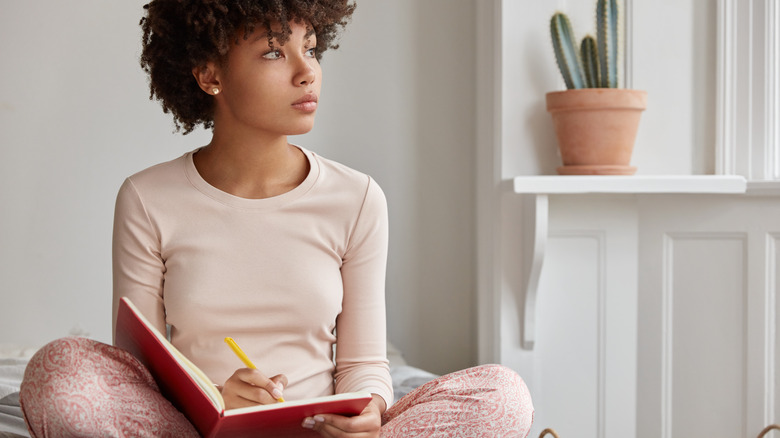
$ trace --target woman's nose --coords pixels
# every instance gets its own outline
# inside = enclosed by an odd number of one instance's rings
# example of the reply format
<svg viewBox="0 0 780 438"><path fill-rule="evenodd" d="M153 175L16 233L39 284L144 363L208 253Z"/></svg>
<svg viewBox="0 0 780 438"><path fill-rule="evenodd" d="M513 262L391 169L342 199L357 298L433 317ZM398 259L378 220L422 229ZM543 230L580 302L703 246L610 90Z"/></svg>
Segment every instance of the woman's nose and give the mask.
<svg viewBox="0 0 780 438"><path fill-rule="evenodd" d="M302 58L299 62L298 70L293 80L294 84L302 86L309 85L313 84L316 80L317 73L316 72L315 66L312 65L312 61L305 58ZM317 62L315 59L313 62Z"/></svg>

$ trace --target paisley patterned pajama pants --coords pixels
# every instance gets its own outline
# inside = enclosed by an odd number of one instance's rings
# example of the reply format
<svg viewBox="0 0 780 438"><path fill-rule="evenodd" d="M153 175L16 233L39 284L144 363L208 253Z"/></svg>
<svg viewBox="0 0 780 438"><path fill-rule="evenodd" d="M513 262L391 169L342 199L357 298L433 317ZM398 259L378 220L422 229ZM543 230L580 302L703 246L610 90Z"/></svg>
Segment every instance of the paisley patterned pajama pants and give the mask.
<svg viewBox="0 0 780 438"><path fill-rule="evenodd" d="M20 395L22 409L32 437L198 437L197 433L185 417L163 397L147 369L129 353L115 347L84 338L69 337L57 340L45 346L34 355L26 369ZM463 437L526 437L531 427L533 411L530 395L523 381L514 371L500 365L484 365L445 375L415 389L389 408L383 416L382 438L443 437L452 438Z"/></svg>

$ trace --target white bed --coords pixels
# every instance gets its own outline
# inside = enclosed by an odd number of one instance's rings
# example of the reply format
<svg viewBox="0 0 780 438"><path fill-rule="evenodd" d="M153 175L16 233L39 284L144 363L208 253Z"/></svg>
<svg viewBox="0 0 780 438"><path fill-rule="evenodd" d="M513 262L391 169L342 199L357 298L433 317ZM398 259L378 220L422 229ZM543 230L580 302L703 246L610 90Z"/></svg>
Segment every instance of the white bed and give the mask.
<svg viewBox="0 0 780 438"><path fill-rule="evenodd" d="M29 437L19 406L19 388L23 377L24 369L29 359L35 352L36 348L0 345L0 438L10 438ZM395 395L395 401L416 387L436 377L436 375L409 365L399 350L393 344L388 344L388 356Z"/></svg>
<svg viewBox="0 0 780 438"><path fill-rule="evenodd" d="M6 438L29 437L19 406L19 388L27 362L34 352L35 348L25 348L5 345L0 347L0 438Z"/></svg>

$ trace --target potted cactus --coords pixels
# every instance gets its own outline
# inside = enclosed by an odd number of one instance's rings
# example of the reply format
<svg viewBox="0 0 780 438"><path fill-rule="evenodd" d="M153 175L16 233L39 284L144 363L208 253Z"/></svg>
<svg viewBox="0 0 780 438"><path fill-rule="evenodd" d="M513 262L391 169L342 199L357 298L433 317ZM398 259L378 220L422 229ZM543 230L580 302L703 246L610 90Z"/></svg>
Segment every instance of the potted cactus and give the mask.
<svg viewBox="0 0 780 438"><path fill-rule="evenodd" d="M560 175L628 175L636 173L636 167L631 166L630 162L641 113L646 108L647 92L638 90L618 88L618 70L617 65L619 37L618 32L618 0L597 0L597 38L588 35L583 38L578 51L569 19L564 13L558 12L553 15L550 25L555 57L568 90L546 93L547 110L551 113L563 164L557 170Z"/></svg>

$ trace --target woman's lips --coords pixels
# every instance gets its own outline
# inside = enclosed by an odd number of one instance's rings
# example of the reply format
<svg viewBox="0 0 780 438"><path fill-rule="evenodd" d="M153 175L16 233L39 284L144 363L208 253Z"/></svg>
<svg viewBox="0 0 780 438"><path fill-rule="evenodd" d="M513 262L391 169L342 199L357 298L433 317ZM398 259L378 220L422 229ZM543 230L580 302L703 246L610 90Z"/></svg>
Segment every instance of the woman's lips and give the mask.
<svg viewBox="0 0 780 438"><path fill-rule="evenodd" d="M296 101L292 103L292 107L303 112L312 112L316 111L317 105L317 95L309 94Z"/></svg>

